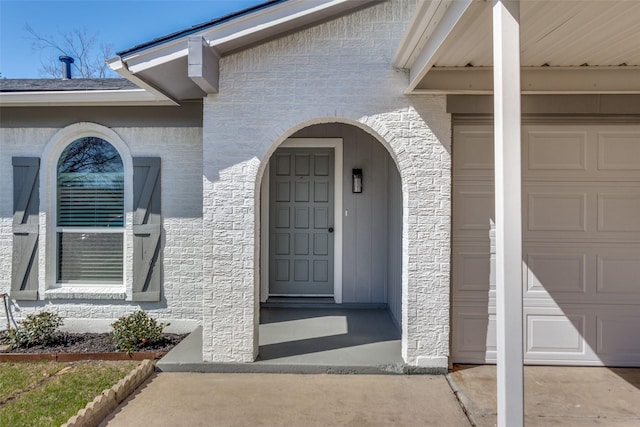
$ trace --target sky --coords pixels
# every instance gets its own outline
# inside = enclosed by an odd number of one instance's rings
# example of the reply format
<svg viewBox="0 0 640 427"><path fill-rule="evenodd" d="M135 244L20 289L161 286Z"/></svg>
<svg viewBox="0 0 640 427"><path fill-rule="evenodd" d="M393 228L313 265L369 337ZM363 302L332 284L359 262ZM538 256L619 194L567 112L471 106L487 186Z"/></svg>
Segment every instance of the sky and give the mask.
<svg viewBox="0 0 640 427"><path fill-rule="evenodd" d="M69 31L86 29L89 34L96 34L98 40L112 45L114 53L228 14L264 2L265 0L76 0L0 0L0 74L2 78L38 78L45 77L42 73L42 63L47 61L51 53L33 49L33 42L30 35L26 30L26 25L30 26L40 34L54 39ZM119 77L115 73L109 77Z"/></svg>

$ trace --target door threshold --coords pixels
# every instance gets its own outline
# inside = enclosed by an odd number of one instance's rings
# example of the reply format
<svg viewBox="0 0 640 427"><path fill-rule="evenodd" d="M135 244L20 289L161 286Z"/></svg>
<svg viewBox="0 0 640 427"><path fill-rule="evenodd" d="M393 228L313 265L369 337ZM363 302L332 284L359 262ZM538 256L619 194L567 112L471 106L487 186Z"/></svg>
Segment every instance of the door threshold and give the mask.
<svg viewBox="0 0 640 427"><path fill-rule="evenodd" d="M266 302L260 304L260 308L324 308L347 309L386 309L389 307L384 303L347 303L337 304L333 297L269 297Z"/></svg>
<svg viewBox="0 0 640 427"><path fill-rule="evenodd" d="M310 306L313 305L335 305L335 301L333 297L301 297L297 296L293 297L279 296L273 296L268 298L266 302L261 304L262 307L287 306L294 305Z"/></svg>

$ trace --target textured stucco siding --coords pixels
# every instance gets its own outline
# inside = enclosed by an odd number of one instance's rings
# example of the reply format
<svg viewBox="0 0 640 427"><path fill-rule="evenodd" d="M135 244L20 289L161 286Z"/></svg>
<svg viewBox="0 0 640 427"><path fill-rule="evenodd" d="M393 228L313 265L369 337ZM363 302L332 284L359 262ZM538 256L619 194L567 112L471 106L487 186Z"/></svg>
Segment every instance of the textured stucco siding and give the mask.
<svg viewBox="0 0 640 427"><path fill-rule="evenodd" d="M40 282L40 300L32 302L22 301L12 301L12 311L17 321L28 314L46 308L57 312L62 316L76 321L75 328L82 328L77 319L90 319L104 325L113 319L142 307L160 319L171 319L182 325L200 323L202 313L202 130L198 128L155 128L112 128L126 144L132 156L160 156L162 164L162 255L163 264L162 301L155 303L138 303L115 299L102 300L80 299L49 299L43 295L49 284ZM0 292L8 292L10 288L12 256L13 175L11 161L14 156L42 157L47 145L61 129L55 128L2 128L0 132L0 245ZM43 273L47 259L42 242L39 247L39 277L44 278ZM46 234L45 205L40 201L41 218L39 233L43 242ZM40 186L46 185L45 178L40 176ZM130 245L126 250L130 257L132 249ZM127 283L127 289L131 290L131 284Z"/></svg>
<svg viewBox="0 0 640 427"><path fill-rule="evenodd" d="M341 122L357 126L374 135L390 153L400 172L403 193L402 296L403 357L408 364L442 368L447 366L449 350L450 164L451 120L445 111L445 96L404 96L408 74L390 67L391 61L416 3L400 0L381 4L224 58L221 62L220 94L207 97L204 104L203 137L204 304L203 319L204 360L220 362L250 362L257 354L259 235L259 190L263 172L270 156L280 143L298 130L315 123Z"/></svg>

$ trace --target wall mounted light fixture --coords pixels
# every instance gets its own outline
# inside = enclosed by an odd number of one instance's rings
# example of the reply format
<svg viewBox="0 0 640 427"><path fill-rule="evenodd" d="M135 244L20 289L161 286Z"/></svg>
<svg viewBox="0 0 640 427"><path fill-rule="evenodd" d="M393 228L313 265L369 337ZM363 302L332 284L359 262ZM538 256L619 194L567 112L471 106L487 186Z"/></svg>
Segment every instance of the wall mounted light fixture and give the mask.
<svg viewBox="0 0 640 427"><path fill-rule="evenodd" d="M355 193L362 193L363 189L363 174L362 169L353 169L352 172L352 192Z"/></svg>

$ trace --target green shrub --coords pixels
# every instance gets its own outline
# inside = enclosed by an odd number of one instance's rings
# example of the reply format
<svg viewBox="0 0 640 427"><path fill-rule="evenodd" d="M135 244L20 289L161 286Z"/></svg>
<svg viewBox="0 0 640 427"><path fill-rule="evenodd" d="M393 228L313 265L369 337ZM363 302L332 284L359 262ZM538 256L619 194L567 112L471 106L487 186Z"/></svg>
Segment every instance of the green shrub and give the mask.
<svg viewBox="0 0 640 427"><path fill-rule="evenodd" d="M146 312L139 310L127 316L121 317L111 325L113 328L112 337L116 350L130 352L135 350L139 350L146 346L163 341L163 329L170 324L158 323L155 319L148 316Z"/></svg>
<svg viewBox="0 0 640 427"><path fill-rule="evenodd" d="M45 345L50 344L56 341L59 327L63 324L63 318L54 313L44 311L37 314L30 314L24 320L19 322L19 328L10 330L10 339L12 347L28 347L38 345Z"/></svg>

